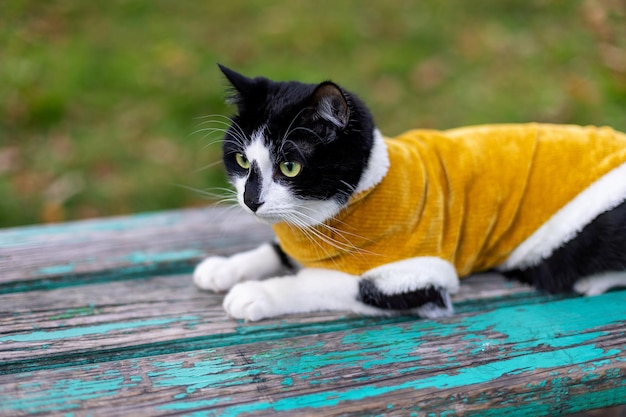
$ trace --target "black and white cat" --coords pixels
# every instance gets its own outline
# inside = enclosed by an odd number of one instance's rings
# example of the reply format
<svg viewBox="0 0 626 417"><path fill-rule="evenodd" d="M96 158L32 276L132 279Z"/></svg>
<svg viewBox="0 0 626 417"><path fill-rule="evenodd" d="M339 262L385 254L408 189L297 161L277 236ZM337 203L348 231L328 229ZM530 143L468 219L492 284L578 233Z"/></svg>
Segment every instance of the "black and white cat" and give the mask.
<svg viewBox="0 0 626 417"><path fill-rule="evenodd" d="M285 233L296 232L312 241L307 251L328 254L326 263L333 266L333 256L350 251L353 258L366 259L365 250L360 252L353 242L369 242L358 229L350 229L342 215L361 196L376 188L389 175L391 163L387 144L376 128L370 112L357 97L331 82L312 84L273 81L260 77L252 79L220 66L233 88L230 99L239 109L223 141L223 161L242 207L264 222L284 227ZM199 264L193 274L197 287L217 292L228 291L223 307L231 317L253 321L286 314L331 310L373 315L407 312L430 318L450 315L453 311L449 295L457 290L459 269L449 260L430 253L421 256L418 246L413 256L381 264L380 258L362 273L334 268L303 267L311 262L289 256L284 244L279 234L278 241L229 257L210 257ZM559 225L573 223L563 231L555 231L553 218L521 244L505 262L488 267L499 267L506 274L550 292L576 291L588 295L601 293L613 287L626 286L626 165L621 162L601 185L593 184L576 197L582 201L600 201L592 207L576 203L575 210L560 210ZM377 223L392 222L374 207L363 206L370 212L357 215L375 218ZM525 255L524 248L534 241L543 245L537 256ZM556 243L549 247L544 244L557 232ZM433 194L426 184L423 199Z"/></svg>

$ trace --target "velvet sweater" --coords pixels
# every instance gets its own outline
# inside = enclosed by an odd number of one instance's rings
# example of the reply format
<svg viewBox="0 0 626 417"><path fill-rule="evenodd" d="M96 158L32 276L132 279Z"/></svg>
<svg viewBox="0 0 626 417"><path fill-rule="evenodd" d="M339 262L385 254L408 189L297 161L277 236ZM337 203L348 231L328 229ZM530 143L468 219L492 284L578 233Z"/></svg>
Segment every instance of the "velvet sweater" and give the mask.
<svg viewBox="0 0 626 417"><path fill-rule="evenodd" d="M626 198L626 135L607 128L530 124L520 125L489 125L441 131L431 130L412 130L392 139L384 139L390 165L382 181L375 186L352 197L346 206L333 218L311 230L302 230L282 222L273 226L281 247L286 253L306 267L334 269L357 275L380 265L417 256L435 256L450 262L461 276L506 264L511 254L541 228L562 226L571 231L557 235L555 246L561 245L589 221L575 216L569 223L554 215L567 206L575 212L585 209L584 191L613 171L622 176L614 181L618 195L597 203L604 212Z"/></svg>

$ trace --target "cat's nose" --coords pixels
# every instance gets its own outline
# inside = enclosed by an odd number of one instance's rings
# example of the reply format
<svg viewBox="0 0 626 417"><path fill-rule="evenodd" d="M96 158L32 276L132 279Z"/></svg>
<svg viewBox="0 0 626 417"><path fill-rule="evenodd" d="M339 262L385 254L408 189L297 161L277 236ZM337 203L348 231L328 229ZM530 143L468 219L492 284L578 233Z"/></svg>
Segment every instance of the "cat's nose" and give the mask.
<svg viewBox="0 0 626 417"><path fill-rule="evenodd" d="M244 204L248 207L255 213L258 209L264 203L261 199L262 179L262 175L259 167L255 160L253 161L250 168L243 195Z"/></svg>
<svg viewBox="0 0 626 417"><path fill-rule="evenodd" d="M255 212L259 209L258 208L264 204L264 202L253 199L248 199L244 198L244 202L247 207L254 212Z"/></svg>

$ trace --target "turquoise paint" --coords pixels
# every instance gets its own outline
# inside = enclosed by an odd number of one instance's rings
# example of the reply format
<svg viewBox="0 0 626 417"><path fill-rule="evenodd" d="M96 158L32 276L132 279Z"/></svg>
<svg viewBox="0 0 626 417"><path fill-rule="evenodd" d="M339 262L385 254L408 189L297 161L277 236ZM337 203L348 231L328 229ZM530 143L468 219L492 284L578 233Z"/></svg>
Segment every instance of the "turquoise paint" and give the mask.
<svg viewBox="0 0 626 417"><path fill-rule="evenodd" d="M138 264L161 263L185 260L198 258L204 255L204 252L197 250L190 249L188 250L175 251L152 253L136 251L124 257L125 260L133 264Z"/></svg>
<svg viewBox="0 0 626 417"><path fill-rule="evenodd" d="M63 275L73 273L75 269L76 265L75 263L69 263L67 264L54 265L50 266L41 268L37 270L36 275Z"/></svg>
<svg viewBox="0 0 626 417"><path fill-rule="evenodd" d="M148 376L151 380L154 386L161 387L185 387L185 393L190 394L195 392L199 389L208 388L214 388L252 383L255 376L259 374L259 370L239 370L238 366L231 362L226 362L219 358L206 358L202 359L196 358L192 365L181 362L154 362L152 365L163 370L149 372Z"/></svg>
<svg viewBox="0 0 626 417"><path fill-rule="evenodd" d="M186 316L181 318L144 320L116 323L111 323L99 325L78 327L60 330L41 331L37 331L0 337L0 343L11 342L35 342L55 340L70 338L76 338L94 334L102 334L114 331L125 330L130 330L145 327L170 325L174 323L200 320L198 316Z"/></svg>
<svg viewBox="0 0 626 417"><path fill-rule="evenodd" d="M441 388L461 386L488 381L507 374L520 373L535 369L544 369L564 363L591 361L594 365L624 360L624 349L613 349L608 352L594 346L577 346L577 338L572 336L581 326L602 325L623 322L626 318L622 308L626 293L611 293L597 298L590 304L583 299L561 301L562 307L574 312L565 321L555 317L543 326L521 330L524 314L539 314L538 310L548 307L544 305L506 309L500 314L489 312L473 317L456 317L444 323L432 323L421 321L400 325L349 332L341 341L350 349L337 352L325 352L327 356L318 356L317 361L303 362L308 369L314 370L330 366L347 366L354 357L353 347L369 355L376 351L377 345L386 342L395 348L384 352L389 358L374 359L392 363L395 349L407 349L402 354L413 349L418 353L421 338L431 339L433 335L454 335L456 330L474 328L493 333L497 337L477 336L476 343L495 343L504 344L525 343L525 350L512 352L516 355L501 363L491 363L482 367L457 370L457 374L441 375L390 387L378 387L370 385L349 390L347 394L340 391L316 394L312 397L306 396L304 405L308 407L320 407L350 399L365 399L392 392L388 390L415 389L431 386ZM204 369L188 370L182 361L153 363L159 370L149 375L155 386L181 386L191 394L198 389L253 382L259 371L247 371L245 365L243 370L231 363L221 363L208 363ZM262 355L256 355L251 366L260 368L264 372L283 375L287 368L300 366L301 362L276 364L271 358L299 355L301 350L294 352L287 343L281 341L269 344L274 347ZM247 412L256 407L262 410L278 410L275 406L288 410L302 408L298 397L281 400L277 403L234 406L228 409L231 414L238 410ZM560 352L533 353L531 349L541 342L565 348ZM218 379L210 370L221 367L230 380ZM507 324L507 319L517 312L516 325ZM325 345L320 342L312 352L323 351ZM73 392L92 392L74 385ZM623 387L616 394L624 398L626 391ZM111 375L112 384L124 384ZM584 308L577 308L577 301L585 301ZM312 377L320 378L323 374L316 370ZM622 354L622 358L607 358L607 356ZM202 355L197 355L194 361L202 361ZM86 386L93 381L78 381ZM605 332L594 332L594 338ZM587 342L593 341L589 336L584 336ZM569 323L568 320L578 320L579 323ZM419 366L420 359L413 359ZM573 403L582 404L577 398ZM393 335L397 339L385 339Z"/></svg>
<svg viewBox="0 0 626 417"><path fill-rule="evenodd" d="M376 332L347 331L347 335L342 338L342 345L355 345L347 350L339 352L326 351L324 343L320 342L300 348L287 354L279 349L252 355L250 359L257 363L272 363L271 373L278 375L298 375L300 379L305 379L307 374L311 375L315 378L322 376L318 370L321 365L338 369L350 368L357 364L363 369L369 369L377 366L393 364L418 362L422 357L416 354L419 347L419 341L413 344L401 343L402 340L406 341L406 329L394 326L391 331L393 334L381 339ZM336 377L330 376L322 380L317 379L310 381L313 386L334 381ZM281 346L282 342L276 342L275 346Z"/></svg>
<svg viewBox="0 0 626 417"><path fill-rule="evenodd" d="M441 336L452 336L461 328L479 335L483 332L495 333L498 338L489 338L491 344L524 344L524 350L516 351L517 355L502 361L476 367L459 369L456 374L442 374L390 387L365 386L345 392L332 391L304 396L277 401L273 404L265 403L230 409L232 415L246 411L261 411L271 409L278 411L295 409L303 406L318 407L330 407L347 400L360 400L389 393L396 390L433 388L444 389L488 382L503 376L568 365L575 366L575 362L607 361L607 356L622 355L624 350L616 349L606 352L592 344L579 346L579 342L588 342L606 333L596 332L578 338L570 335L577 334L581 327L595 327L626 321L623 309L626 293L616 292L594 298L565 300L546 305L533 305L522 308L507 308L468 317L458 317L451 323L423 331L427 339L431 339L433 334ZM360 346L388 341L395 341L410 345L412 339L419 340L421 323L416 321L400 332L396 327L389 326L359 334L350 334L344 337L344 343ZM289 372L298 372L346 363L348 357L353 357L354 351L317 354L310 354L314 361L309 363L299 361L306 349L297 351L298 360L285 367L285 360L279 360L271 366L270 373L282 375ZM293 356L294 352L281 350L277 342L277 350L258 355L255 360ZM395 356L394 349L389 349L387 358L379 359L380 363L392 364L405 358ZM531 348L542 344L551 345L560 349L549 352L533 352ZM559 317L559 311L573 312ZM542 321L547 325L538 326Z"/></svg>
<svg viewBox="0 0 626 417"><path fill-rule="evenodd" d="M89 306L81 307L77 308L67 309L64 313L48 317L47 321L61 320L70 319L75 317L79 317L90 316L98 313L98 311L93 304Z"/></svg>
<svg viewBox="0 0 626 417"><path fill-rule="evenodd" d="M149 264L161 264L185 261L192 259L198 259L205 255L203 251L192 249L187 250L160 252L153 253L137 251L131 253L117 260L139 266ZM72 274L76 272L77 264L74 262L65 264L53 265L40 268L34 272L34 276L60 276ZM82 260L82 264L89 264L95 260ZM131 272L127 266L125 273Z"/></svg>
<svg viewBox="0 0 626 417"><path fill-rule="evenodd" d="M182 213L174 211L170 212L164 212L144 213L128 216L105 219L86 220L50 225L37 225L3 229L0 233L0 248L13 247L18 247L48 240L49 236L71 236L74 242L80 242L85 240L84 235L96 232L110 232L125 231L137 229L152 228L173 225L181 221Z"/></svg>
<svg viewBox="0 0 626 417"><path fill-rule="evenodd" d="M571 365L574 357L579 362L594 360L600 360L604 355L603 350L594 346L580 346L553 352L541 352L500 362L459 369L457 374L441 374L400 384L388 386L363 386L343 391L328 391L282 399L271 402L260 402L253 404L229 407L225 409L221 415L226 416L236 416L241 413L272 410L277 411L291 411L306 408L316 409L335 406L342 402L347 401L363 400L403 390L420 390L428 388L447 389L488 382L508 374L517 373L522 369L529 370L543 368L535 364L549 363L551 367L555 367ZM622 386L620 391L622 395L626 394L626 386Z"/></svg>
<svg viewBox="0 0 626 417"><path fill-rule="evenodd" d="M273 343L278 348L251 356L255 363L266 362L272 363L271 373L279 375L299 375L302 380L306 375L313 373L313 377L319 377L319 367L351 367L357 362L364 370L375 366L415 362L415 366L400 370L399 373L445 368L459 361L451 356L446 363L436 367L419 365L422 356L418 355L421 342L420 334L425 334L427 339L431 339L433 334L444 337L453 335L461 329L471 332L466 339L476 338L476 348L470 353L476 356L497 354L518 355L522 357L541 344L564 348L571 345L591 341L606 333L597 331L578 336L578 330L582 327L595 327L613 322L623 321L626 317L621 311L625 297L624 293L606 294L601 302L603 310L597 308L598 300L589 304L586 299L572 299L560 301L566 305L557 307L541 305L500 310L469 317L461 317L449 325L436 327L426 322L415 322L406 327L390 326L364 332L360 330L348 331L341 341L350 347L344 352L326 352L322 343L300 348L295 352L291 351L287 353L280 349L282 342ZM507 325L507 317L528 315L559 316L554 312L543 312L545 308L561 310L565 307L565 311L575 311L576 315L567 314L565 318L554 319L548 326L531 327L520 324L529 321L521 316L515 325ZM517 372L523 372L529 366L551 367L546 364L531 364L517 368ZM507 353L502 347L505 343L516 352ZM311 384L320 384L330 380L313 380ZM480 332L491 333L494 337L483 336ZM583 309L578 305L580 301L586 301ZM604 352L609 356L618 352Z"/></svg>
<svg viewBox="0 0 626 417"><path fill-rule="evenodd" d="M25 412L30 413L57 412L79 408L82 401L111 397L118 395L121 389L134 387L138 384L126 382L124 377L118 374L110 373L107 378L103 376L96 376L93 380L66 379L57 381L45 390L34 390L23 384L18 384L18 390L23 394L17 397L13 395L0 395L0 410ZM28 400L23 399L26 395Z"/></svg>
<svg viewBox="0 0 626 417"><path fill-rule="evenodd" d="M217 405L221 402L225 402L230 401L230 398L214 398L216 399L194 401L182 402L177 402L169 404L164 405L157 407L157 410L164 411L186 411L191 409L208 407L212 407Z"/></svg>

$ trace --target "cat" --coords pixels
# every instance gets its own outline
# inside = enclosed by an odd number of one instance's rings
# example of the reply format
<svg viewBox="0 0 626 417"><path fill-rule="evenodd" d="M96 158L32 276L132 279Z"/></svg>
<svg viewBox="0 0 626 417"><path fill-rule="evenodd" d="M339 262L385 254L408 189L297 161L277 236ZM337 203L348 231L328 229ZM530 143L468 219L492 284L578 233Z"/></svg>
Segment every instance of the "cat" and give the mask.
<svg viewBox="0 0 626 417"><path fill-rule="evenodd" d="M219 65L230 86L229 101L238 107L223 141L223 163L241 206L260 220L272 225L278 240L230 257L208 257L197 266L192 277L199 288L216 292L229 291L222 304L230 317L252 321L289 314L323 311L342 311L368 315L410 313L426 318L447 317L454 311L450 296L459 289L459 278L478 271L494 270L551 293L574 292L591 296L626 284L626 135L608 128L537 124L474 126L443 131L413 130L392 139L383 138L363 101L330 80L317 84L273 81L262 77L250 78Z"/></svg>

